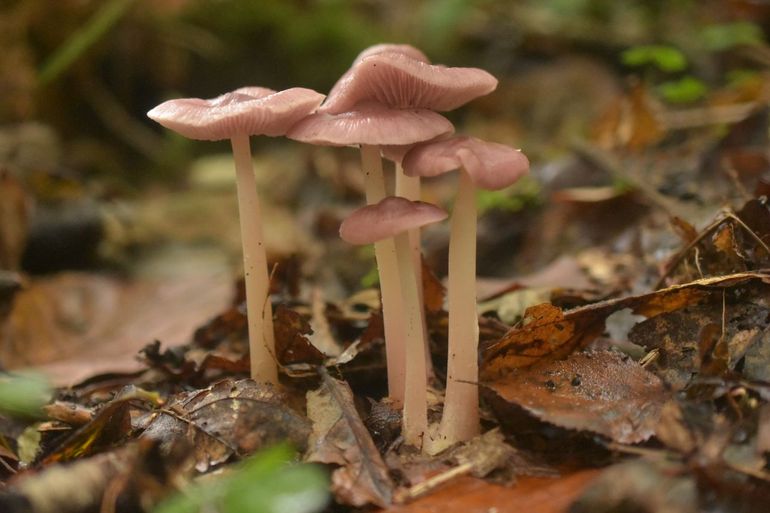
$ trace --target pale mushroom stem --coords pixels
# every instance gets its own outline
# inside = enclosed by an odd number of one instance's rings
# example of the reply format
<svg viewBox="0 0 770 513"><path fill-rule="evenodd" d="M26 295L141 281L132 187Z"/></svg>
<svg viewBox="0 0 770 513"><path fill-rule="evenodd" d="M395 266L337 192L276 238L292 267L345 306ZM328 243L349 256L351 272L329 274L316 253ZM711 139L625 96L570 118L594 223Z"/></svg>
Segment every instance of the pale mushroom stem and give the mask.
<svg viewBox="0 0 770 513"><path fill-rule="evenodd" d="M260 207L252 163L249 136L244 134L233 136L231 140L235 163L238 201L244 264L244 276L246 295L249 341L251 376L255 381L278 384L277 365L275 359L275 350L271 303L269 299L269 279L266 252L263 239Z"/></svg>
<svg viewBox="0 0 770 513"><path fill-rule="evenodd" d="M439 431L441 441L447 445L470 439L479 433L478 394L478 324L475 275L476 267L476 230L477 212L475 200L475 186L466 171L461 169L457 194L452 214L448 266L448 320L449 326L447 379L445 403Z"/></svg>
<svg viewBox="0 0 770 513"><path fill-rule="evenodd" d="M406 370L405 395L403 411L402 432L405 443L419 448L423 447L423 438L428 426L427 419L427 387L425 343L422 319L423 315L419 297L408 232L404 232L395 237L395 244L399 269L399 280L403 294L403 305L405 313L406 345Z"/></svg>
<svg viewBox="0 0 770 513"><path fill-rule="evenodd" d="M395 174L396 178L395 189L395 195L414 201L421 201L421 179L419 176L411 177L405 174L400 163L396 161L395 166ZM421 241L420 228L409 230L409 236L410 248L415 268L420 304L424 306L424 293L422 275L422 264ZM428 332L424 313L421 317L422 320L425 344L426 358L426 371L428 379L431 379L433 375L433 369L428 340Z"/></svg>
<svg viewBox="0 0 770 513"><path fill-rule="evenodd" d="M374 244L380 284L382 303L384 334L386 345L386 359L389 397L393 400L395 408L403 405L406 374L404 312L395 245L392 238L379 241ZM379 146L361 145L362 165L365 178L365 190L367 204L375 204L385 198L386 192Z"/></svg>

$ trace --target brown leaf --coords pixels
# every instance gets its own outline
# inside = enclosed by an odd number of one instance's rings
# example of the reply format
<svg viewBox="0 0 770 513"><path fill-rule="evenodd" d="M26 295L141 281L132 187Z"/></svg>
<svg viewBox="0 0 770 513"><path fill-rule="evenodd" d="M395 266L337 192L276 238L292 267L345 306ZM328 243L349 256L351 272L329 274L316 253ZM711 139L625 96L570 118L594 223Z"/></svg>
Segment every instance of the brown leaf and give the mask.
<svg viewBox="0 0 770 513"><path fill-rule="evenodd" d="M634 511L669 513L694 513L698 510L696 485L692 477L683 474L682 469L679 465L666 462L652 462L640 459L611 466L604 470L598 478L593 481L570 509L570 513L608 513Z"/></svg>
<svg viewBox="0 0 770 513"><path fill-rule="evenodd" d="M126 438L131 430L130 407L129 401L134 397L127 396L122 398L118 398L103 407L93 418L90 422L80 428L70 435L49 454L43 460L44 465L59 462L65 462L91 455L103 451Z"/></svg>
<svg viewBox="0 0 770 513"><path fill-rule="evenodd" d="M470 477L460 477L446 484L433 493L406 505L388 508L385 513L488 513L493 511L499 513L567 513L571 504L590 484L599 472L595 470L586 470L558 478L543 478L529 477L518 480L515 485L508 487L489 483L481 479Z"/></svg>
<svg viewBox="0 0 770 513"><path fill-rule="evenodd" d="M313 433L309 441L310 448L306 457L309 461L340 465L332 474L332 490L338 502L358 506L372 504L384 507L391 503L393 494L393 484L390 479L387 468L370 435L359 416L355 406L352 392L346 383L330 377L326 371L322 370L323 381L320 389L307 393L307 405L308 415L313 423Z"/></svg>
<svg viewBox="0 0 770 513"><path fill-rule="evenodd" d="M277 357L280 363L286 365L297 363L309 363L318 364L322 363L325 357L323 353L316 349L306 336L313 332L309 322L300 314L282 305L278 305L275 310L274 316L275 340Z"/></svg>
<svg viewBox="0 0 770 513"><path fill-rule="evenodd" d="M422 281L425 307L428 311L433 313L441 311L443 308L446 291L446 289L427 264L424 259L421 260L422 268Z"/></svg>
<svg viewBox="0 0 770 513"><path fill-rule="evenodd" d="M652 435L666 395L663 386L657 377L645 370L635 362L614 351L580 353L572 355L566 360L545 363L525 369L520 369L485 385L506 401L519 406L536 418L565 428L595 432L621 443L635 443L646 440Z"/></svg>
<svg viewBox="0 0 770 513"><path fill-rule="evenodd" d="M302 449L306 446L310 428L307 419L296 412L287 405L287 398L271 386L254 382L249 379L236 381L225 379L205 389L179 394L169 400L168 406L155 413L142 435L160 441L162 449L167 450L182 437L194 448L195 466L199 472L205 472L210 467L223 463L232 456L241 457L252 453L265 446L285 440Z"/></svg>
<svg viewBox="0 0 770 513"><path fill-rule="evenodd" d="M514 369L530 366L539 362L562 358L577 350L585 347L605 330L605 319L618 310L629 308L635 313L649 317L699 303L709 298L727 288L739 286L751 282L770 283L770 274L751 272L703 279L641 295L603 301L564 312L550 304L537 305L526 311L524 325L513 328L499 340L483 348L481 374L482 380L492 380Z"/></svg>
<svg viewBox="0 0 770 513"><path fill-rule="evenodd" d="M70 385L97 374L112 372L129 372L144 368L136 359L136 353L155 338L169 345L187 343L193 329L204 319L216 313L226 304L229 289L220 269L200 273L155 280L151 279L130 283L109 276L83 273L64 273L34 281L17 295L4 332L0 359L9 369L34 365L48 374L57 385Z"/></svg>
<svg viewBox="0 0 770 513"><path fill-rule="evenodd" d="M9 270L18 270L27 239L29 221L32 210L32 202L18 179L6 169L0 167L0 269Z"/></svg>

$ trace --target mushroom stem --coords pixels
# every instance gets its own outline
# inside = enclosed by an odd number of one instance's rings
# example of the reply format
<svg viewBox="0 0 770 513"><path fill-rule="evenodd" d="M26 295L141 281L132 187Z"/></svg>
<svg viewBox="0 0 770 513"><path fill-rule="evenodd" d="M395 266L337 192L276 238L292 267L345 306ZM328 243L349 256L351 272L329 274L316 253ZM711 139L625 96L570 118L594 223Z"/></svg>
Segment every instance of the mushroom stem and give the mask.
<svg viewBox="0 0 770 513"><path fill-rule="evenodd" d="M384 334L386 345L386 359L389 396L397 407L403 404L406 373L405 346L404 309L401 288L398 277L399 271L396 256L396 251L393 239L385 239L374 244L376 261L379 273L382 305ZM379 146L361 145L361 151L367 204L376 204L386 197L386 192Z"/></svg>
<svg viewBox="0 0 770 513"><path fill-rule="evenodd" d="M411 177L405 174L400 163L396 161L395 166L395 174L396 178L395 189L396 196L400 196L413 201L419 201L421 198L421 179L419 176ZM420 306L425 307L422 273L421 233L419 228L409 230L409 238L412 257L414 262ZM424 313L421 317L422 320L425 344L426 358L426 371L428 379L433 378L433 367L430 352L428 332Z"/></svg>
<svg viewBox="0 0 770 513"><path fill-rule="evenodd" d="M403 294L403 305L405 313L406 349L405 359L406 363L405 397L404 401L403 414L402 434L406 443L421 448L423 444L423 437L427 429L427 389L425 344L422 319L423 313L420 303L408 232L403 232L395 237L395 243L397 258L399 266L399 280Z"/></svg>
<svg viewBox="0 0 770 513"><path fill-rule="evenodd" d="M275 350L271 303L269 299L269 279L266 254L262 232L261 214L251 156L249 136L244 134L231 137L231 142L235 163L238 201L244 264L244 275L246 295L251 373L253 380L278 384L277 366L275 360Z"/></svg>
<svg viewBox="0 0 770 513"><path fill-rule="evenodd" d="M475 274L476 268L476 225L477 211L475 201L475 186L464 168L460 173L458 192L452 214L448 266L448 302L449 328L447 378L445 403L439 431L440 438L447 445L470 439L479 433L478 396L478 336L479 332L477 311Z"/></svg>

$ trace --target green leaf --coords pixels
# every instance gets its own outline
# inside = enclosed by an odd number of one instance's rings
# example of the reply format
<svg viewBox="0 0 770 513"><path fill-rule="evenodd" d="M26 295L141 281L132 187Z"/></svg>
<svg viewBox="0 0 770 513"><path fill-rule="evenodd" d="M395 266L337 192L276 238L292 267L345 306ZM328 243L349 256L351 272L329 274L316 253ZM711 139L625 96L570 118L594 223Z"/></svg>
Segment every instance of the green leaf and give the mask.
<svg viewBox="0 0 770 513"><path fill-rule="evenodd" d="M240 464L232 472L218 478L194 485L166 500L154 509L152 513L194 513L202 511L215 511L219 513L312 513L322 510L328 501L328 479L319 466L293 463L294 451L287 445L280 445L263 451Z"/></svg>
<svg viewBox="0 0 770 513"><path fill-rule="evenodd" d="M30 372L21 372L17 373L0 373L0 412L13 416L22 417L42 417L42 407L50 400L52 389L47 379L41 374Z"/></svg>
<svg viewBox="0 0 770 513"><path fill-rule="evenodd" d="M706 85L701 81L691 76L686 76L679 80L666 82L658 86L657 90L665 100L671 103L690 103L698 100L704 97L708 89Z"/></svg>
<svg viewBox="0 0 770 513"><path fill-rule="evenodd" d="M724 51L739 46L745 45L750 46L762 44L764 40L761 28L753 22L740 21L742 22L737 22L707 26L703 29L700 35L702 41L705 47L712 51Z"/></svg>
<svg viewBox="0 0 770 513"><path fill-rule="evenodd" d="M678 49L674 47L665 45L642 45L628 49L622 53L622 61L626 66L639 67L648 65L652 65L665 72L675 72L683 70L687 67L687 60L683 53Z"/></svg>
<svg viewBox="0 0 770 513"><path fill-rule="evenodd" d="M98 11L92 16L84 26L79 29L52 55L44 62L38 77L40 84L44 85L52 81L68 68L90 48L100 40L123 16L135 0L111 0L102 4Z"/></svg>

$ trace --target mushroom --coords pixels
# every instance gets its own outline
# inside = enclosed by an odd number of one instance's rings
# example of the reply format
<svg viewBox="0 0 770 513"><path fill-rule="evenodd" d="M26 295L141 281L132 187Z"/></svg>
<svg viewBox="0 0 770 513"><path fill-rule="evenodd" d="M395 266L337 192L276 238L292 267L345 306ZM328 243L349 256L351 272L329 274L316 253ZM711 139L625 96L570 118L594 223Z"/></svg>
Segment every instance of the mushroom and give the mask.
<svg viewBox="0 0 770 513"><path fill-rule="evenodd" d="M244 262L251 371L252 379L277 384L278 380L275 358L272 308L269 299L269 282L266 253L263 240L261 216L254 175L249 139L251 135L279 136L284 134L295 123L315 110L323 100L324 96L310 89L294 88L279 92L259 87L244 87L211 99L186 98L166 101L148 112L148 116L162 125L192 139L207 140L230 139L234 155Z"/></svg>
<svg viewBox="0 0 770 513"><path fill-rule="evenodd" d="M375 204L362 207L351 214L340 226L340 237L351 244L368 244L394 237L394 241L399 271L399 280L403 297L405 316L405 354L406 360L405 395L403 409L402 434L406 443L419 448L423 446L423 437L427 430L427 391L425 342L422 321L423 311L418 292L415 270L410 250L408 234L409 230L437 222L446 218L447 214L443 209L428 203L411 201L401 197L389 196Z"/></svg>
<svg viewBox="0 0 770 513"><path fill-rule="evenodd" d="M428 177L435 176L460 168L458 190L451 218L448 275L449 340L448 345L447 380L444 410L436 443L447 445L470 439L479 433L478 398L478 324L475 283L476 263L476 216L475 192L477 187L490 190L498 190L511 185L529 170L529 161L523 153L507 146L465 136L459 136L444 140L416 145L404 156L403 165L406 175Z"/></svg>
<svg viewBox="0 0 770 513"><path fill-rule="evenodd" d="M366 102L357 106L355 110L336 115L317 113L310 115L299 122L286 134L288 138L312 144L337 146L360 145L365 183L366 202L374 205L386 197L379 145L405 145L428 140L454 131L452 124L444 117L432 111L421 109L391 109L378 103ZM403 308L395 250L392 240L384 239L375 243L375 254L379 272L385 337L389 395L397 405L404 401L404 382L405 378Z"/></svg>
<svg viewBox="0 0 770 513"><path fill-rule="evenodd" d="M318 111L333 114L337 114L350 110L362 101L376 101L393 108L422 108L440 111L452 110L475 98L492 92L497 87L497 80L486 71L476 68L447 67L428 63L406 52L381 51L363 57L354 64L333 87L324 104Z"/></svg>

